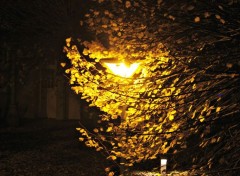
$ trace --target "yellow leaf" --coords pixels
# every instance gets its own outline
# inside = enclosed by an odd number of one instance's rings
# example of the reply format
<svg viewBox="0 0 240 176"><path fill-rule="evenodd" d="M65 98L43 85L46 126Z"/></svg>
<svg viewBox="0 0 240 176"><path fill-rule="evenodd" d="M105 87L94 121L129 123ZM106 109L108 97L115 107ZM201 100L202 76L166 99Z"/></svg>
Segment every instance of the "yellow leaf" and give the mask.
<svg viewBox="0 0 240 176"><path fill-rule="evenodd" d="M175 17L171 15L167 16L170 18L168 19L175 20Z"/></svg>
<svg viewBox="0 0 240 176"><path fill-rule="evenodd" d="M232 63L228 63L226 64L227 68L232 68L233 64Z"/></svg>
<svg viewBox="0 0 240 176"><path fill-rule="evenodd" d="M193 84L192 89L196 89L196 84Z"/></svg>
<svg viewBox="0 0 240 176"><path fill-rule="evenodd" d="M113 155L109 155L111 156L107 157L107 159L116 160L117 158L117 157Z"/></svg>
<svg viewBox="0 0 240 176"><path fill-rule="evenodd" d="M107 175L110 176L114 176L114 172L111 172Z"/></svg>
<svg viewBox="0 0 240 176"><path fill-rule="evenodd" d="M200 17L195 17L194 22L196 23L200 22Z"/></svg>
<svg viewBox="0 0 240 176"><path fill-rule="evenodd" d="M174 115L170 115L169 118L170 121L174 120Z"/></svg>
<svg viewBox="0 0 240 176"><path fill-rule="evenodd" d="M107 28L109 26L106 25L102 25L103 28Z"/></svg>
<svg viewBox="0 0 240 176"><path fill-rule="evenodd" d="M93 131L96 133L100 132L99 131L96 127Z"/></svg>
<svg viewBox="0 0 240 176"><path fill-rule="evenodd" d="M105 172L109 172L110 170L110 168L108 166L106 169L105 167Z"/></svg>
<svg viewBox="0 0 240 176"><path fill-rule="evenodd" d="M70 73L70 71L68 68L66 71L65 69L65 73L68 73L66 74Z"/></svg>
<svg viewBox="0 0 240 176"><path fill-rule="evenodd" d="M225 20L221 19L220 18L220 22L223 24L225 24Z"/></svg>
<svg viewBox="0 0 240 176"><path fill-rule="evenodd" d="M166 147L165 147L162 152L165 154L166 153L167 153L170 147L170 146Z"/></svg>
<svg viewBox="0 0 240 176"><path fill-rule="evenodd" d="M105 15L109 15L109 11L107 10L105 10L104 13Z"/></svg>
<svg viewBox="0 0 240 176"><path fill-rule="evenodd" d="M60 64L63 68L64 67L66 66L66 62L65 64L64 62Z"/></svg>
<svg viewBox="0 0 240 176"><path fill-rule="evenodd" d="M67 46L70 47L71 38L67 38L66 41Z"/></svg>
<svg viewBox="0 0 240 176"><path fill-rule="evenodd" d="M80 137L79 140L80 141L84 141L84 138Z"/></svg>
<svg viewBox="0 0 240 176"><path fill-rule="evenodd" d="M105 131L108 132L112 131L112 127L107 127L109 128Z"/></svg>
<svg viewBox="0 0 240 176"><path fill-rule="evenodd" d="M186 143L185 145L181 146L182 149L188 148L187 147Z"/></svg>
<svg viewBox="0 0 240 176"><path fill-rule="evenodd" d="M144 34L143 32L142 32L138 34L138 38L141 38L139 39L143 38Z"/></svg>
<svg viewBox="0 0 240 176"><path fill-rule="evenodd" d="M192 108L192 105L190 105L189 110L190 112Z"/></svg>
<svg viewBox="0 0 240 176"><path fill-rule="evenodd" d="M153 156L148 159L156 159L158 157L155 156Z"/></svg>
<svg viewBox="0 0 240 176"><path fill-rule="evenodd" d="M113 119L117 119L119 117L116 115L112 115L111 118Z"/></svg>
<svg viewBox="0 0 240 176"><path fill-rule="evenodd" d="M83 53L84 55L88 55L89 54L87 49L84 48Z"/></svg>
<svg viewBox="0 0 240 176"><path fill-rule="evenodd" d="M99 137L101 138L101 140L105 141L106 139L106 137L104 136Z"/></svg>
<svg viewBox="0 0 240 176"><path fill-rule="evenodd" d="M215 15L216 19L221 19L221 16L219 15Z"/></svg>
<svg viewBox="0 0 240 176"><path fill-rule="evenodd" d="M80 21L80 26L83 26L83 21Z"/></svg>
<svg viewBox="0 0 240 176"><path fill-rule="evenodd" d="M200 115L199 118L200 122L203 122L205 120L204 116Z"/></svg>
<svg viewBox="0 0 240 176"><path fill-rule="evenodd" d="M211 141L211 143L213 143L217 142L217 139L216 138L212 138Z"/></svg>
<svg viewBox="0 0 240 176"><path fill-rule="evenodd" d="M98 11L94 11L94 15L97 15L95 16L99 15L99 12Z"/></svg>
<svg viewBox="0 0 240 176"><path fill-rule="evenodd" d="M221 109L221 107L217 107L216 110L216 112L219 112Z"/></svg>
<svg viewBox="0 0 240 176"><path fill-rule="evenodd" d="M109 52L105 50L104 52L103 50L103 54L107 55L108 53L109 55Z"/></svg>
<svg viewBox="0 0 240 176"><path fill-rule="evenodd" d="M195 78L196 77L192 77L190 81L192 84L194 82Z"/></svg>
<svg viewBox="0 0 240 176"><path fill-rule="evenodd" d="M130 8L131 6L131 2L130 1L126 1L125 6L127 7L125 8Z"/></svg>
<svg viewBox="0 0 240 176"><path fill-rule="evenodd" d="M174 110L170 112L172 113L170 114L176 114L176 110Z"/></svg>
<svg viewBox="0 0 240 176"><path fill-rule="evenodd" d="M99 147L95 150L98 151L102 150L102 147Z"/></svg>

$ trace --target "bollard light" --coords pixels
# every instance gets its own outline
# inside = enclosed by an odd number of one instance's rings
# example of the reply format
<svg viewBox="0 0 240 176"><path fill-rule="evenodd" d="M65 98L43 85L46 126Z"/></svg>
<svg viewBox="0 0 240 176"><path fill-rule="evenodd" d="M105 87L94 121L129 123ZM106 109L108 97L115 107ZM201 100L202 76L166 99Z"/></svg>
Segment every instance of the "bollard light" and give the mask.
<svg viewBox="0 0 240 176"><path fill-rule="evenodd" d="M166 171L167 167L166 169L167 163L167 159L161 159L161 166L160 170L161 176L166 176Z"/></svg>

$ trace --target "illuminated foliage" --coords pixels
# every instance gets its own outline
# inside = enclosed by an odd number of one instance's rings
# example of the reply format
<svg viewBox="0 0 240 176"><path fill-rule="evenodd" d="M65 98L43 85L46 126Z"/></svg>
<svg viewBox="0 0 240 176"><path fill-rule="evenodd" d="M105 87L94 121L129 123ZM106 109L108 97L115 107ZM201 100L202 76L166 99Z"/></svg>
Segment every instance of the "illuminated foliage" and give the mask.
<svg viewBox="0 0 240 176"><path fill-rule="evenodd" d="M70 75L70 83L74 91L79 94L93 106L99 107L104 114L99 117L100 127L91 132L83 128L78 129L82 135L80 140L85 142L88 147L95 147L97 151L103 150L108 154L108 158L114 160L121 158L124 165L131 166L137 162L157 158L160 154L176 153L188 147L187 139L192 135L197 134L203 139L199 142L199 147L205 147L209 144L222 141L221 132L207 139L208 132L202 128L211 129L211 124L220 119L238 112L239 99L231 99L231 103L226 98L237 92L239 85L239 74L236 70L239 66L236 58L231 56L227 61L224 50L226 42L229 46L229 52L235 53L233 36L238 34L232 23L240 23L231 18L227 20L228 11L224 11L224 8L231 8L233 4L227 3L223 8L220 4L215 7L222 10L222 15L218 14L218 10L213 9L206 4L199 2L192 3L182 2L176 4L163 1L110 1L98 0L95 5L85 16L85 20L80 24L87 27L96 38L91 41L66 39L66 45L64 49L72 66L66 69L66 73ZM102 61L108 59L128 63L139 63L140 67L132 77L128 78L115 75L103 66Z"/></svg>

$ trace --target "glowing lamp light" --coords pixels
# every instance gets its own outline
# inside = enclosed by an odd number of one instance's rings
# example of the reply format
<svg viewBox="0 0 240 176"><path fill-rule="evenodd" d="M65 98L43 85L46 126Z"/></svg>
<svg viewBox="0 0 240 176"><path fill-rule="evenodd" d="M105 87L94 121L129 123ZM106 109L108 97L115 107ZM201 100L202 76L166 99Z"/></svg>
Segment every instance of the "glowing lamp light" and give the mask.
<svg viewBox="0 0 240 176"><path fill-rule="evenodd" d="M104 63L109 70L114 74L119 76L127 78L132 76L138 68L140 64L138 63L134 63L127 65L123 62L119 63L110 63L106 62Z"/></svg>
<svg viewBox="0 0 240 176"><path fill-rule="evenodd" d="M162 176L166 176L166 169L167 163L167 159L161 159L161 170L160 171Z"/></svg>

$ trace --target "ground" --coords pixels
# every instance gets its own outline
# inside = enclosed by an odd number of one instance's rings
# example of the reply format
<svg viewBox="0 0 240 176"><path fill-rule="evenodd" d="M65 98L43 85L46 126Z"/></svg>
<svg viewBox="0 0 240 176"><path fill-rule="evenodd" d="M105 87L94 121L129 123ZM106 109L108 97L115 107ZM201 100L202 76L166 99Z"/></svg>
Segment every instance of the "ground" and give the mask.
<svg viewBox="0 0 240 176"><path fill-rule="evenodd" d="M79 126L77 121L65 121L49 120L45 119L45 120L26 120L21 123L19 127L11 128L0 128L0 139L1 143L0 148L0 176L45 176L49 175L54 176L100 176L104 174L104 169L108 164L105 157L92 149L86 147L78 141L78 132L74 129Z"/></svg>

